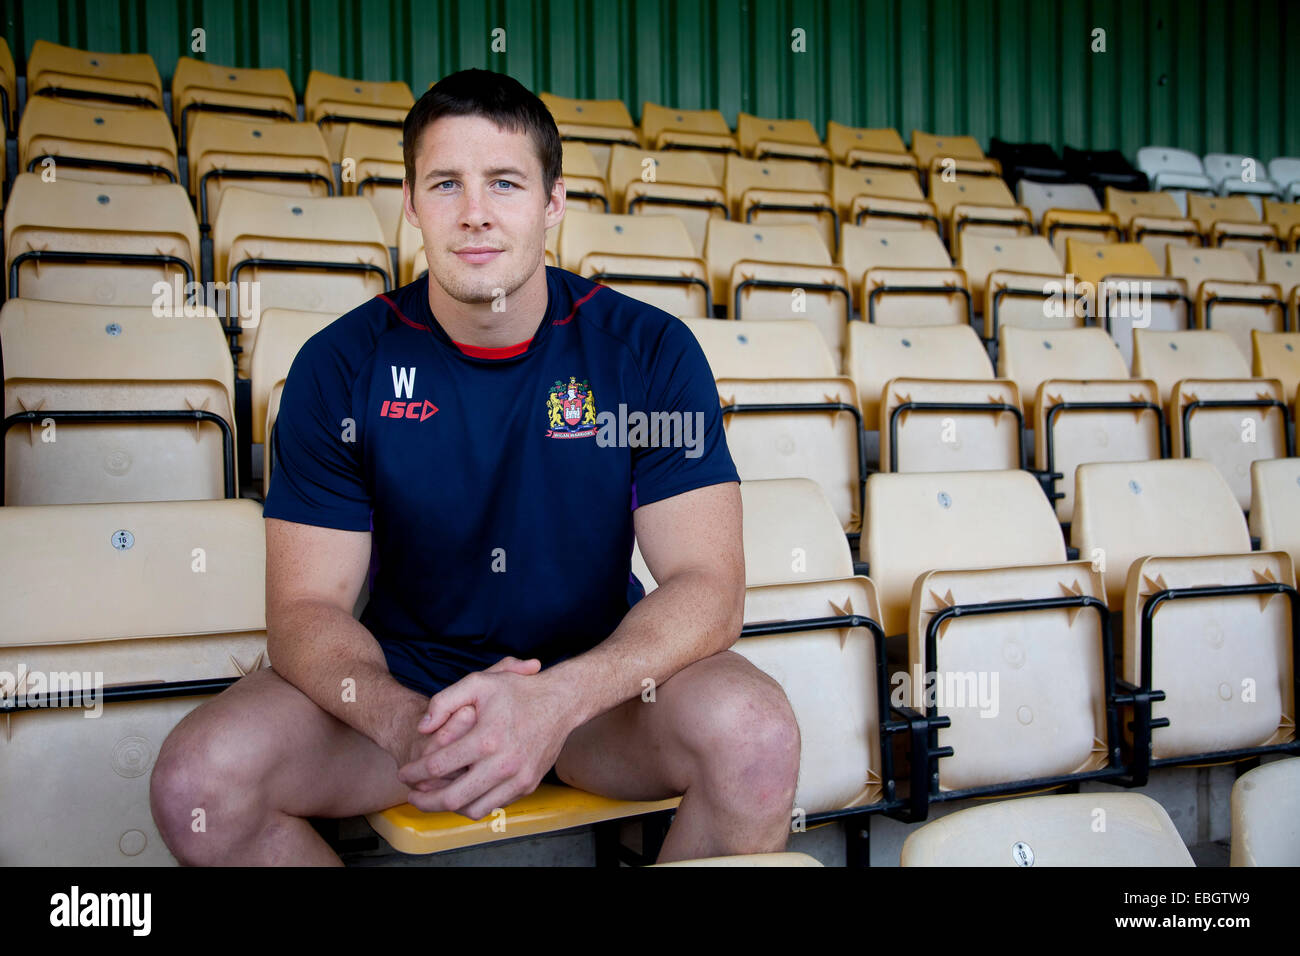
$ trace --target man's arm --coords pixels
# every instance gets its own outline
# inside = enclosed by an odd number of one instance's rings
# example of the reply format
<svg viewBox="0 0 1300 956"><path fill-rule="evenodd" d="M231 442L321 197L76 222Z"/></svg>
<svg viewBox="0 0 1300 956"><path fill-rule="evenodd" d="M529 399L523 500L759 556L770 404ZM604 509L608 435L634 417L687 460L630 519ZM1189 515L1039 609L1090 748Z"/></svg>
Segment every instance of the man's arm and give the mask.
<svg viewBox="0 0 1300 956"><path fill-rule="evenodd" d="M645 677L660 684L689 664L727 649L738 638L743 622L745 582L739 485L731 482L707 486L642 506L634 514L634 526L648 568L660 586L630 610L613 633L596 647L529 678L514 674L475 673L434 696L420 725L427 734L466 707L475 708L473 731L448 733L458 739L444 746L431 746L399 771L399 779L413 787L410 803L426 811L453 810L476 819L532 790L554 761L570 732L590 719L641 694ZM438 783L464 769L465 774L451 784Z"/></svg>
<svg viewBox="0 0 1300 956"><path fill-rule="evenodd" d="M266 518L266 606L268 654L276 671L319 705L393 754L399 766L411 758L417 723L429 699L403 686L390 675L383 652L370 632L352 615L370 559L371 532L344 531ZM344 694L347 679L354 681L354 694Z"/></svg>

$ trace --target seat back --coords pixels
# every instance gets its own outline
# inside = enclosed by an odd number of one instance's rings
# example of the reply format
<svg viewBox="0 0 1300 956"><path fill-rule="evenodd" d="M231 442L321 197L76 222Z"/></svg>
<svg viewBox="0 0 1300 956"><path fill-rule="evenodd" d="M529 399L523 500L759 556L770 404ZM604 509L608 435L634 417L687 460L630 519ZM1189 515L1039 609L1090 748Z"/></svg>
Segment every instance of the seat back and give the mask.
<svg viewBox="0 0 1300 956"><path fill-rule="evenodd" d="M1300 386L1300 333L1270 333L1252 330L1253 362L1253 373L1255 378L1276 379L1281 383L1284 396L1293 397Z"/></svg>
<svg viewBox="0 0 1300 956"><path fill-rule="evenodd" d="M874 474L867 480L865 525L860 546L862 560L867 561L880 598L882 619L887 635L902 633L907 627L914 584L920 576L934 569L951 570L1064 563L1066 549L1053 511L1033 476L1023 470L949 473Z"/></svg>
<svg viewBox="0 0 1300 956"><path fill-rule="evenodd" d="M1230 802L1232 822L1230 866L1300 866L1300 828L1296 822L1300 815L1300 758L1290 757L1259 766L1237 778L1231 793Z"/></svg>
<svg viewBox="0 0 1300 956"><path fill-rule="evenodd" d="M1197 330L1170 332L1134 329L1133 378L1153 379L1159 385L1162 401L1169 402L1175 384L1182 379L1241 379L1250 377L1250 367L1235 346L1227 333L1210 330Z"/></svg>
<svg viewBox="0 0 1300 956"><path fill-rule="evenodd" d="M715 109L677 109L648 102L642 104L641 119L641 130L644 143L647 148L656 149L659 137L663 132L672 131L710 135L731 136L731 130L721 112Z"/></svg>
<svg viewBox="0 0 1300 956"><path fill-rule="evenodd" d="M46 97L33 97L23 114L18 137L18 161L20 169L28 169L33 162L43 171L52 162L62 178L95 182L174 183L178 181L176 142L164 113L150 109L129 110L115 109L105 104L59 100ZM114 168L112 164L130 164L131 169Z"/></svg>
<svg viewBox="0 0 1300 956"><path fill-rule="evenodd" d="M1300 457L1269 460L1256 460L1250 466L1252 490L1249 520L1250 533L1259 538L1261 551L1287 551L1300 565Z"/></svg>
<svg viewBox="0 0 1300 956"><path fill-rule="evenodd" d="M985 155L974 137L962 135L937 135L913 129L911 135L911 152L915 154L921 167L928 169L934 159L939 158L968 159L984 159Z"/></svg>
<svg viewBox="0 0 1300 956"><path fill-rule="evenodd" d="M709 271L715 303L727 303L730 310L730 280L736 263L747 261L826 266L832 265L831 255L817 229L807 224L765 225L714 219L709 222L705 243L705 258Z"/></svg>
<svg viewBox="0 0 1300 956"><path fill-rule="evenodd" d="M1104 277L1113 275L1158 277L1162 274L1151 253L1139 243L1094 243L1072 238L1066 241L1066 271L1076 276L1077 280L1098 284Z"/></svg>
<svg viewBox="0 0 1300 956"><path fill-rule="evenodd" d="M272 392L285 381L295 356L306 341L338 318L334 313L308 312L278 308L264 309L260 330L250 361L252 405L252 420L251 441L255 444L268 443L275 418L270 407ZM264 477L269 478L269 469Z"/></svg>
<svg viewBox="0 0 1300 956"><path fill-rule="evenodd" d="M139 106L150 106L161 109L163 105L161 80L153 58L147 54L125 54L90 51L59 45L39 38L33 45L27 60L27 96L32 97L46 89L75 91L95 97L126 97L139 100L139 104L104 102L106 108L130 109Z"/></svg>
<svg viewBox="0 0 1300 956"><path fill-rule="evenodd" d="M1044 213L1052 209L1087 211L1100 212L1101 208L1091 187L1077 183L1061 184L1036 182L1022 178L1017 184L1017 192L1019 204L1030 209L1035 223L1041 223Z"/></svg>
<svg viewBox="0 0 1300 956"><path fill-rule="evenodd" d="M90 410L101 412L208 412L220 420L157 422L119 420L95 423L42 418L27 426L17 425L5 433L5 505L28 505L219 498L225 496L225 456L234 454L234 381L225 336L214 314L206 310L196 317L156 317L147 309L64 304L11 299L0 312L0 344L4 354L5 417L25 411L44 413Z"/></svg>
<svg viewBox="0 0 1300 956"><path fill-rule="evenodd" d="M987 381L993 379L993 371L988 355L974 330L969 326L945 326L896 328L853 322L849 324L846 368L855 383L865 426L869 430L878 426L881 398L886 382L897 377Z"/></svg>
<svg viewBox="0 0 1300 956"><path fill-rule="evenodd" d="M1098 380L1128 379L1128 370L1118 349L1104 330L1094 327L1061 330L1049 329L1026 329L1004 326L999 331L998 376L1015 381L1025 404L1027 416L1033 417L1035 396L1041 383L1051 379Z"/></svg>
<svg viewBox="0 0 1300 956"><path fill-rule="evenodd" d="M280 120L289 121L296 119L296 94L286 71L281 68L235 68L182 56L177 61L172 78L172 118L174 126L179 129L184 116L186 128L183 134L187 139L192 132L192 125L203 112L200 107L209 105L276 112ZM247 114L247 118L271 118ZM234 117L242 114L230 113Z"/></svg>
<svg viewBox="0 0 1300 956"><path fill-rule="evenodd" d="M351 167L351 175L343 179L343 195L360 195L365 197L373 207L387 246L396 246L399 220L403 217L403 196L402 181L405 176L402 130L357 123L347 124L341 148L342 163Z"/></svg>
<svg viewBox="0 0 1300 956"><path fill-rule="evenodd" d="M1007 271L1048 274L1061 274L1061 264L1050 243L1043 236L1013 237L970 234L963 239L958 263L966 273L975 302L975 311L984 312L984 294L989 274L995 271Z"/></svg>
<svg viewBox="0 0 1300 956"><path fill-rule="evenodd" d="M0 672L25 676L22 695L55 688L76 691L81 706L25 709L6 717L5 786L0 792L0 813L6 821L6 843L0 857L6 865L58 866L174 865L150 813L150 773L165 738L182 718L211 695L169 697L158 693L130 701L104 703L104 684L131 685L235 678L265 665L265 543L260 505L248 500L67 505L0 508L0 534L23 546L0 549Z"/></svg>
<svg viewBox="0 0 1300 956"><path fill-rule="evenodd" d="M838 375L838 367L816 325L808 320L781 320L777 319L732 321L709 319L683 319L700 343L716 379L737 378L826 378Z"/></svg>
<svg viewBox="0 0 1300 956"><path fill-rule="evenodd" d="M1123 227L1128 228L1135 216L1180 219L1184 216L1172 195L1164 191L1142 192L1134 192L1107 186L1105 190L1105 209L1115 214Z"/></svg>
<svg viewBox="0 0 1300 956"><path fill-rule="evenodd" d="M1117 610L1123 606L1126 579L1135 561L1150 555L1168 556L1249 553L1249 537L1243 514L1224 478L1210 462L1190 458L1148 461L1091 463L1080 465L1076 472L1075 512L1071 528L1071 543L1078 548L1080 559L1094 562L1103 573L1111 609Z"/></svg>
<svg viewBox="0 0 1300 956"><path fill-rule="evenodd" d="M861 128L848 126L831 120L827 124L826 144L834 162L848 164L849 154L854 150L882 152L906 153L906 149L897 131L891 127L881 128ZM1296 178L1300 178L1299 172Z"/></svg>

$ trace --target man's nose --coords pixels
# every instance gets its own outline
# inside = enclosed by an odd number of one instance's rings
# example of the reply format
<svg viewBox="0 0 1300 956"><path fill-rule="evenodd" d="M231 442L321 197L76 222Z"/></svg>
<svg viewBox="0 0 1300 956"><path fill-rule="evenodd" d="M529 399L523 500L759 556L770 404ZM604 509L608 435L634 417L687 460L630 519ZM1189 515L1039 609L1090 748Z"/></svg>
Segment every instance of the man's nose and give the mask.
<svg viewBox="0 0 1300 956"><path fill-rule="evenodd" d="M491 219L484 191L480 188L466 188L462 214L462 226L476 229L485 228L491 224Z"/></svg>

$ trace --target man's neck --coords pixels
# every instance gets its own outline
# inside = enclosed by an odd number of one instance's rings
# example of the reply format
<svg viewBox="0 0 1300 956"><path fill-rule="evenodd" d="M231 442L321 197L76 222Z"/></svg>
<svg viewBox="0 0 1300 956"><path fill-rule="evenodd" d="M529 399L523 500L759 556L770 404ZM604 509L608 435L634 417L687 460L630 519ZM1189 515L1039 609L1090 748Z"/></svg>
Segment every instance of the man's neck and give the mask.
<svg viewBox="0 0 1300 956"><path fill-rule="evenodd" d="M528 340L535 332L548 306L548 290L545 267L541 265L525 283L504 301L504 310L494 311L493 302L479 303L463 303L449 296L430 274L428 278L428 294L430 309L438 322L454 342L479 347L500 348Z"/></svg>

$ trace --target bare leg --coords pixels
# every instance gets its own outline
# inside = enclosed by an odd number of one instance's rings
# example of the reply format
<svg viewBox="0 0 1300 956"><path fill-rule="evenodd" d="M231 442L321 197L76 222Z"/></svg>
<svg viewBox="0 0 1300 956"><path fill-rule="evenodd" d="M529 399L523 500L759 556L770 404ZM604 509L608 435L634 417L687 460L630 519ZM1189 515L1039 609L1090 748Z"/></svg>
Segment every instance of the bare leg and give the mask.
<svg viewBox="0 0 1300 956"><path fill-rule="evenodd" d="M252 673L187 716L165 740L151 778L151 810L165 842L180 862L193 865L341 865L341 861L305 818L354 816L404 803L408 789L396 779L397 764L390 754L369 738L330 715L269 668Z"/></svg>
<svg viewBox="0 0 1300 956"><path fill-rule="evenodd" d="M780 685L741 656L728 650L690 665L656 688L654 703L632 699L571 732L556 764L557 775L575 787L618 799L651 800L682 794L682 800L658 861L785 850L790 828L800 754L800 737L793 713Z"/></svg>

